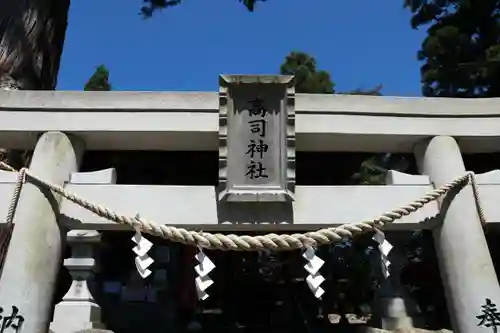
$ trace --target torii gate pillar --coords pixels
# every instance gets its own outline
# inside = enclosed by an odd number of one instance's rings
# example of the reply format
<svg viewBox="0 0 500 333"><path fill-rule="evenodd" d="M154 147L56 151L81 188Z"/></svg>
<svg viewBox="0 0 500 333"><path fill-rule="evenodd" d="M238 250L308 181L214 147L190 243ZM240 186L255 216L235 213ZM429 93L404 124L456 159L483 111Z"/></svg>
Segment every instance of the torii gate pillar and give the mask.
<svg viewBox="0 0 500 333"><path fill-rule="evenodd" d="M441 224L433 233L437 255L453 328L455 333L482 333L491 332L491 328L477 326L479 322L476 316L481 314L481 305L485 304L487 298L500 305L500 288L482 226L479 219L471 185L466 187L450 201L440 202L441 212L444 218ZM417 163L421 173L428 175L436 188L450 182L466 173L460 149L454 138L447 136L439 136L417 145L415 152Z"/></svg>
<svg viewBox="0 0 500 333"><path fill-rule="evenodd" d="M9 316L13 305L17 307L24 320L22 327L20 331L28 333L46 333L53 307L52 302L58 272L61 265L62 245L63 237L58 222L60 196L54 195L43 187L37 186L30 182L23 185L15 215L13 232L0 280L0 307L3 308L2 316ZM47 132L41 136L35 148L30 168L31 173L55 185L62 185L69 180L71 173L77 171L80 159L83 152L83 143L79 140L71 140L64 134L60 132Z"/></svg>

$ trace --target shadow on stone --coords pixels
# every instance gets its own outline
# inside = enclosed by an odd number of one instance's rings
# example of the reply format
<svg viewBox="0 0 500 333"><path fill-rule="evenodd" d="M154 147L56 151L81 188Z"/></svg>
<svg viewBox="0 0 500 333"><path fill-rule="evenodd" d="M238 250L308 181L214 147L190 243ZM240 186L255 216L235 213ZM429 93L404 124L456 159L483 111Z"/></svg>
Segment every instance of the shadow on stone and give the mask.
<svg viewBox="0 0 500 333"><path fill-rule="evenodd" d="M219 223L225 223L240 224L244 223L253 224L293 224L294 216L292 203L286 202L262 202L258 203L250 202L232 202L226 203L218 202L217 209Z"/></svg>

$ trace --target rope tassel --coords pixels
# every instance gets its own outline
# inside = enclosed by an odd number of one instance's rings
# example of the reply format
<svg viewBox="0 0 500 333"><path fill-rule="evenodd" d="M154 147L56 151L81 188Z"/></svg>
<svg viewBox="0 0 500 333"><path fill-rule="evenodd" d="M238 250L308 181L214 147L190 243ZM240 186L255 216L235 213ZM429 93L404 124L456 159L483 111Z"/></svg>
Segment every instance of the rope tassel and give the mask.
<svg viewBox="0 0 500 333"><path fill-rule="evenodd" d="M208 275L215 267L215 265L204 253L201 249L195 256L199 264L195 266L195 270L198 276L196 277L195 281L198 297L201 301L206 299L210 296L206 291L214 282Z"/></svg>
<svg viewBox="0 0 500 333"><path fill-rule="evenodd" d="M314 297L320 300L325 291L319 286L326 280L319 272L320 268L324 265L324 261L315 254L315 250L311 247L307 247L303 255L303 256L308 262L304 267L309 274L306 279L307 284L310 289L313 293Z"/></svg>
<svg viewBox="0 0 500 333"><path fill-rule="evenodd" d="M384 277L384 278L388 278L390 274L389 267L391 263L388 258L388 256L393 247L386 239L384 233L377 229L375 229L375 235L373 236L373 240L374 240L378 243L378 247L380 252L381 258L382 273Z"/></svg>
<svg viewBox="0 0 500 333"><path fill-rule="evenodd" d="M135 234L132 238L132 241L137 244L133 249L133 250L136 255L135 262L136 268L140 276L144 279L148 277L152 272L147 268L152 265L154 261L147 253L152 248L153 244L145 238L143 238L141 232L137 230Z"/></svg>

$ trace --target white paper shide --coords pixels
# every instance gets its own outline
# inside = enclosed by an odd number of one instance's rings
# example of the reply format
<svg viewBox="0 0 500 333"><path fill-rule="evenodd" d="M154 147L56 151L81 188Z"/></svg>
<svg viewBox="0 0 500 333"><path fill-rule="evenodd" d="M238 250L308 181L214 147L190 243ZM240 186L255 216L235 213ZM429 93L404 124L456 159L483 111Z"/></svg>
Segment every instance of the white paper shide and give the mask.
<svg viewBox="0 0 500 333"><path fill-rule="evenodd" d="M325 278L319 273L320 269L324 264L324 261L315 254L315 250L311 247L309 247L304 251L303 257L307 260L307 264L304 267L309 274L306 279L307 284L313 294L317 299L321 299L321 298L325 291L321 288L321 284L325 281Z"/></svg>
<svg viewBox="0 0 500 333"><path fill-rule="evenodd" d="M389 269L389 267L391 263L388 258L388 256L393 247L386 239L384 233L379 230L376 229L373 238L378 244L379 252L380 250L381 259L382 273L384 277L384 278L388 278L390 274Z"/></svg>
<svg viewBox="0 0 500 333"><path fill-rule="evenodd" d="M151 270L147 269L153 264L154 260L148 256L148 252L152 247L152 243L142 236L142 234L137 231L136 234L132 237L132 241L137 245L132 249L136 255L135 262L136 268L139 274L143 278L147 278L151 274Z"/></svg>
<svg viewBox="0 0 500 333"><path fill-rule="evenodd" d="M204 252L200 251L195 256L199 264L194 267L197 274L195 281L198 297L201 300L206 300L209 296L206 290L214 283L208 275L215 267L215 264L206 256Z"/></svg>

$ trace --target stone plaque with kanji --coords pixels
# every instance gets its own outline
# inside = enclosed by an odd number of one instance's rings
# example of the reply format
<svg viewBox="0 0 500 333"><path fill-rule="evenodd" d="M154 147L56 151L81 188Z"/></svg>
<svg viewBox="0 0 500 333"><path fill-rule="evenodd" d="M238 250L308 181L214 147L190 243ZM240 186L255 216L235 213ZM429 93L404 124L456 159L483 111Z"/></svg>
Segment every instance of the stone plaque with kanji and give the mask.
<svg viewBox="0 0 500 333"><path fill-rule="evenodd" d="M288 201L293 200L295 181L295 130L294 93L293 76L276 75L272 76L264 75L222 75L220 79L219 104L219 180L220 189L219 196L220 201L240 201L251 202Z"/></svg>

